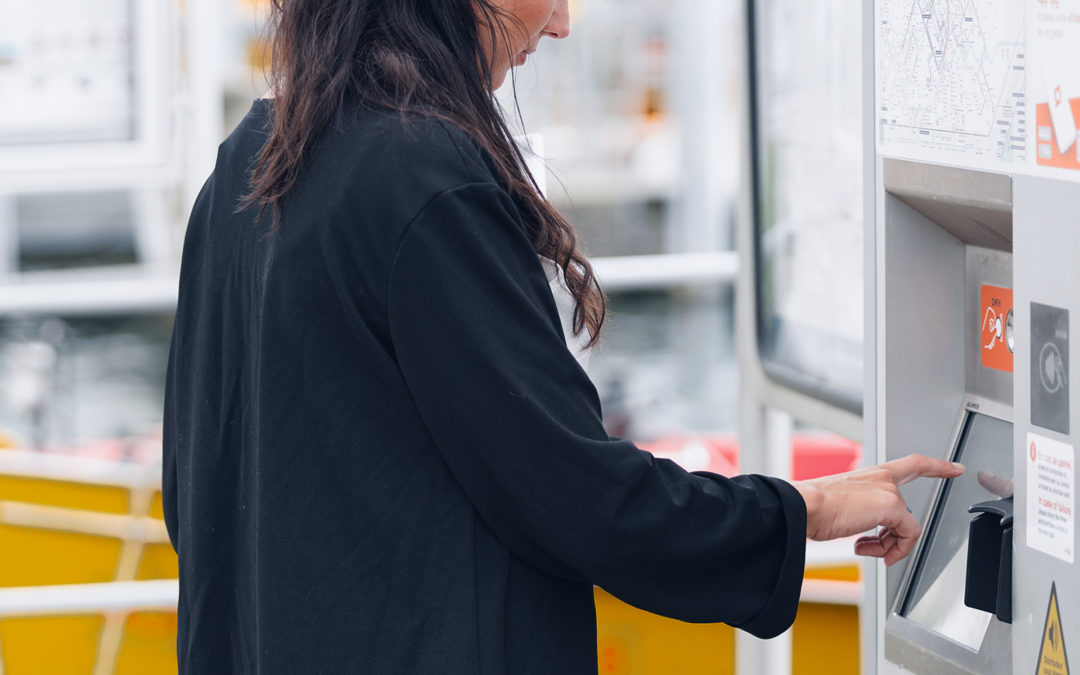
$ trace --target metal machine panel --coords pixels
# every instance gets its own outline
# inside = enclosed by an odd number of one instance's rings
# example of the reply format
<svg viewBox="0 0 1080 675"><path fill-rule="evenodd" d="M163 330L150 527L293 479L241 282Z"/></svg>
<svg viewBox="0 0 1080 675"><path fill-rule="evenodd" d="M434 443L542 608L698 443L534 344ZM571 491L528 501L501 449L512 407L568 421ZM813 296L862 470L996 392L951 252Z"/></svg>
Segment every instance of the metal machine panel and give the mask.
<svg viewBox="0 0 1080 675"><path fill-rule="evenodd" d="M1066 548L1076 551L1076 528L1072 526L1076 511L1075 467L1065 470L1073 479L1072 495L1058 495L1062 503L1071 505L1072 514L1064 516L1072 529L1072 541L1057 550L1058 556L1032 547L1039 535L1028 527L1033 515L1037 524L1040 516L1029 511L1040 508L1040 496L1029 488L1039 467L1030 452L1031 438L1044 439L1074 448L1080 427L1080 396L1075 391L1068 401L1069 435L1033 423L1034 389L1043 386L1040 374L1031 370L1032 352L1043 347L1032 342L1032 303L1068 310L1067 338L1080 330L1080 229L1077 224L1080 207L1080 189L1074 184L1062 181L1017 176L1014 184L1015 217L1020 226L1015 246L1015 292L1017 349L1015 364L1015 417L1016 533L1014 543L1014 673L1040 672L1040 652L1045 644L1062 645L1076 670L1080 657L1080 577L1076 562L1063 559ZM1056 589L1060 632L1051 642L1052 626L1046 625L1052 587ZM1073 357L1064 382L1075 383L1080 372Z"/></svg>
<svg viewBox="0 0 1080 675"><path fill-rule="evenodd" d="M1003 251L1011 251L1013 225L1012 221L1011 180L1006 174L979 172L944 166L891 159L884 166L884 181L887 190L940 226L962 242Z"/></svg>
<svg viewBox="0 0 1080 675"><path fill-rule="evenodd" d="M950 621L919 608L920 586L920 566L946 574L960 549L939 540L947 532L936 525L949 497L948 488L908 487L903 494L927 528L912 561L879 572L876 593L879 627L872 670L883 673L1029 673L1059 675L1076 668L1080 646L1080 576L1076 568L1076 438L1080 424L1073 336L1080 320L1080 83L1080 0L975 0L966 4L875 0L871 32L875 42L873 87L875 154L880 171L866 176L875 186L876 223L866 229L875 236L875 266L865 277L875 303L868 307L867 340L873 342L866 437L875 441L879 462L915 451L931 454L960 443L976 414L1013 420L1006 446L998 429L995 453L1012 461L1011 477L996 476L995 489L1012 496L975 505L968 541L973 551L962 579L954 568L951 587L965 584L964 604L927 605L951 610ZM952 442L942 440L943 418L964 399ZM934 561L934 550L951 554Z"/></svg>
<svg viewBox="0 0 1080 675"><path fill-rule="evenodd" d="M878 284L884 287L879 294L878 351L879 411L874 422L883 429L883 461L915 452L963 460L969 432L996 439L992 457L975 458L972 474L959 481L954 502L949 502L949 489L925 480L903 487L904 496L926 530L918 551L904 562L886 570L884 588L888 614L882 644L885 672L950 673L1009 673L1011 666L1010 627L986 613L964 607L963 597L946 591L962 589L966 576L967 510L976 500L978 471L992 469L998 475L1011 466L1012 359L987 367L986 345L1001 351L998 337L984 344L981 331L991 318L1000 322L1003 343L1009 302L1002 300L988 318L983 305L989 295L1008 299L1012 288L1012 193L1010 176L953 168L934 167L885 158L882 172ZM987 224L992 219L1001 238L987 238ZM1002 420L1001 427L990 433L984 419ZM1015 350L1015 320L1009 335Z"/></svg>

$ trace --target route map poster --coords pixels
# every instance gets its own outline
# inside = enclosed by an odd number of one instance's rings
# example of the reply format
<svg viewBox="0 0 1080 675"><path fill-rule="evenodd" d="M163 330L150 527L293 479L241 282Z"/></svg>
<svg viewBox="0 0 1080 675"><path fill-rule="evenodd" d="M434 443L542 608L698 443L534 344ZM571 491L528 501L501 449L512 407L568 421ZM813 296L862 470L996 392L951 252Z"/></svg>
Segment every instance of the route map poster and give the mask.
<svg viewBox="0 0 1080 675"><path fill-rule="evenodd" d="M878 3L877 24L879 144L901 148L913 146L938 151L947 155L960 155L1004 162L1021 162L1026 159L1028 126L1025 92L1025 4L1016 0L973 0L969 2L943 2L931 0L882 0Z"/></svg>
<svg viewBox="0 0 1080 675"><path fill-rule="evenodd" d="M939 0L880 0L876 3L877 139L879 150L890 155L1016 172L1048 167L1080 172L1080 41L1080 0L968 0L964 2L943 2Z"/></svg>

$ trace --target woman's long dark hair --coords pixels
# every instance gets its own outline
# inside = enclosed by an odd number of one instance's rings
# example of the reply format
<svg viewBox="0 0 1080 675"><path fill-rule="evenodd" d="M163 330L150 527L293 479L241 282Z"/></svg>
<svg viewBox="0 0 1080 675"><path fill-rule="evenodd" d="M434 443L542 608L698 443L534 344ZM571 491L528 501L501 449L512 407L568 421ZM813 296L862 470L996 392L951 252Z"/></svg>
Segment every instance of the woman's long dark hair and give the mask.
<svg viewBox="0 0 1080 675"><path fill-rule="evenodd" d="M575 230L541 194L492 94L493 77L490 57L485 55L482 38L492 45L507 44L506 27L517 19L486 0L272 0L270 21L273 43L270 82L275 92L272 131L253 169L250 193L241 201L240 208L271 209L274 228L278 226L283 198L298 181L307 152L322 131L338 117L347 103L445 119L471 137L491 158L507 190L523 208L534 251L555 261L564 271L567 284L576 301L573 325L575 335L587 328L593 345L598 339L606 312L606 301L588 261L578 249Z"/></svg>

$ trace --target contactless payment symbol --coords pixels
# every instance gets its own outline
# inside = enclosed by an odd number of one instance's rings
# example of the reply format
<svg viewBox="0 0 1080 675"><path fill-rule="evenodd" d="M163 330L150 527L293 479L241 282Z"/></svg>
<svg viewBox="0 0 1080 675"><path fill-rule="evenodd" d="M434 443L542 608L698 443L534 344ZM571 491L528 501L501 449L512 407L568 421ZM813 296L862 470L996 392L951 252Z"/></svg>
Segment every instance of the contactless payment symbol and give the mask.
<svg viewBox="0 0 1080 675"><path fill-rule="evenodd" d="M1031 402L1031 423L1040 427L1069 434L1069 310L1031 302L1031 375L1030 380Z"/></svg>
<svg viewBox="0 0 1080 675"><path fill-rule="evenodd" d="M1057 393L1066 385L1066 377L1063 358L1060 349L1053 342L1047 342L1043 347L1040 354L1040 361L1042 365L1039 372L1044 389L1049 393Z"/></svg>
<svg viewBox="0 0 1080 675"><path fill-rule="evenodd" d="M1013 353L1015 346L1013 327L1013 293L1011 289L987 285L982 285L980 295L981 319L980 334L981 360L984 367L1013 373Z"/></svg>

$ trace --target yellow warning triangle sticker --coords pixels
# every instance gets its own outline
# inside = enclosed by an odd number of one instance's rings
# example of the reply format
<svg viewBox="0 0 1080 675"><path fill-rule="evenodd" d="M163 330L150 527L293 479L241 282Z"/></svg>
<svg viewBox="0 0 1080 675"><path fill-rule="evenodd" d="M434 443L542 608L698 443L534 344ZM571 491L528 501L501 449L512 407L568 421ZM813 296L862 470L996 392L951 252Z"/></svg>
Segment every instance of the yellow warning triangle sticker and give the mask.
<svg viewBox="0 0 1080 675"><path fill-rule="evenodd" d="M1036 669L1036 675L1068 675L1069 671L1056 591L1056 584L1052 583L1050 598L1043 633L1043 638Z"/></svg>

